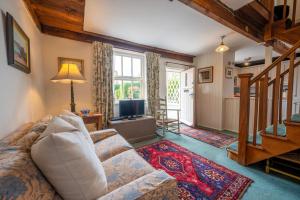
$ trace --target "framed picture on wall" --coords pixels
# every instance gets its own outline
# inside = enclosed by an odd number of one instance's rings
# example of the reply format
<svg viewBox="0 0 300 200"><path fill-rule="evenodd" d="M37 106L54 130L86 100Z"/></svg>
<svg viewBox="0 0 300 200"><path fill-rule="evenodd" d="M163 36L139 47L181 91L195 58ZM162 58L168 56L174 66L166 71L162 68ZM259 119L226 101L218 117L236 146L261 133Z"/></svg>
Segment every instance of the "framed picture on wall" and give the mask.
<svg viewBox="0 0 300 200"><path fill-rule="evenodd" d="M77 65L79 69L81 74L84 76L85 76L84 71L84 60L81 59L71 58L58 57L58 70L59 72L62 66L62 64L75 64Z"/></svg>
<svg viewBox="0 0 300 200"><path fill-rule="evenodd" d="M198 69L198 84L208 83L212 83L213 81L213 66L209 66L211 67L202 68Z"/></svg>
<svg viewBox="0 0 300 200"><path fill-rule="evenodd" d="M225 70L225 77L228 79L232 79L233 77L233 68L229 67L226 67Z"/></svg>
<svg viewBox="0 0 300 200"><path fill-rule="evenodd" d="M31 72L30 63L30 41L28 37L15 20L8 12L6 15L6 31L7 47L7 51L8 65L12 66L26 73L30 73Z"/></svg>

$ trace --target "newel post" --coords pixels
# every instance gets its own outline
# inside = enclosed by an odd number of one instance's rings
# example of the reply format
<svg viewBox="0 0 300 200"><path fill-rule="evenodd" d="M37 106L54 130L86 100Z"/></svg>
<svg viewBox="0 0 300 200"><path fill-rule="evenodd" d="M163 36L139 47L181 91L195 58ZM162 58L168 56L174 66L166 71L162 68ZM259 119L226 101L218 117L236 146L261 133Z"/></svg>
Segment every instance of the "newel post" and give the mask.
<svg viewBox="0 0 300 200"><path fill-rule="evenodd" d="M249 122L250 102L250 81L253 74L249 73L250 74L239 74L240 82L240 104L239 125L239 131L238 142L239 140L238 149L238 162L242 165L246 165L246 158L247 144L249 128Z"/></svg>

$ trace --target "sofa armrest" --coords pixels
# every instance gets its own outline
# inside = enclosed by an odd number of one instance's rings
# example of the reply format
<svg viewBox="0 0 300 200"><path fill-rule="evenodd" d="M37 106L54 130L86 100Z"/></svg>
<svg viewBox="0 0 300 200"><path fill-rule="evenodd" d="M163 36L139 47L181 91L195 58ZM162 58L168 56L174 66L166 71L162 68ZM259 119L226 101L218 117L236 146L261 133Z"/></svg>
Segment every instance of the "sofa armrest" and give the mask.
<svg viewBox="0 0 300 200"><path fill-rule="evenodd" d="M178 192L177 183L176 179L164 172L165 171L157 170L153 172L137 179L97 199L98 200L129 200L127 199L134 200L136 199L141 200L149 200L153 199L158 200L174 200L178 199Z"/></svg>
<svg viewBox="0 0 300 200"><path fill-rule="evenodd" d="M94 143L98 142L99 141L103 140L107 138L117 134L118 132L114 129L104 129L106 130L102 130L90 132L90 135Z"/></svg>

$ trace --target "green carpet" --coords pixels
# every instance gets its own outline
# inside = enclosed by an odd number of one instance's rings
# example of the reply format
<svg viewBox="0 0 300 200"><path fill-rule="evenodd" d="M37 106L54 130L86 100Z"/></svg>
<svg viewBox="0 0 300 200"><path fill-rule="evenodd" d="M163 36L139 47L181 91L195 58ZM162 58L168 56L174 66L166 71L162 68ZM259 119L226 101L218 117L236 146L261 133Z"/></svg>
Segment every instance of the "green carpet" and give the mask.
<svg viewBox="0 0 300 200"><path fill-rule="evenodd" d="M264 171L264 164L258 164L248 167L242 166L228 158L226 154L226 149L217 148L207 144L184 135L178 135L171 133L167 133L165 138L171 141L188 149L193 152L198 154L211 160L232 170L237 172L250 178L254 181L244 195L242 200L280 200L284 199L289 200L300 200L300 182L295 181L287 178L288 177L272 174L266 174ZM156 139L134 144L135 147L139 147L148 144L152 143L161 139L162 138L157 137Z"/></svg>

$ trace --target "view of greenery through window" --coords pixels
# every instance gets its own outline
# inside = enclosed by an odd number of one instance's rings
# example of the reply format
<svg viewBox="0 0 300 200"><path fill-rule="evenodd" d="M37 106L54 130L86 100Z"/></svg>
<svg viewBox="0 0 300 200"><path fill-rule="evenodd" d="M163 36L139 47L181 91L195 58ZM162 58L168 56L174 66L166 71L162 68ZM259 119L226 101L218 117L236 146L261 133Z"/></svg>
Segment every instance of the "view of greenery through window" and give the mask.
<svg viewBox="0 0 300 200"><path fill-rule="evenodd" d="M180 101L179 99L180 95L180 73L178 72L168 71L167 74L167 99L169 104L174 105L179 105Z"/></svg>
<svg viewBox="0 0 300 200"><path fill-rule="evenodd" d="M119 100L122 99L141 99L141 82L137 81L115 81L114 84L114 91L115 99Z"/></svg>
<svg viewBox="0 0 300 200"><path fill-rule="evenodd" d="M123 55L124 54L117 54L117 52L114 56L114 81L113 85L114 95L115 100L130 99L140 99L144 98L143 95L143 83L144 81L142 65L142 57L138 57L135 55L131 56L127 54Z"/></svg>

